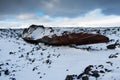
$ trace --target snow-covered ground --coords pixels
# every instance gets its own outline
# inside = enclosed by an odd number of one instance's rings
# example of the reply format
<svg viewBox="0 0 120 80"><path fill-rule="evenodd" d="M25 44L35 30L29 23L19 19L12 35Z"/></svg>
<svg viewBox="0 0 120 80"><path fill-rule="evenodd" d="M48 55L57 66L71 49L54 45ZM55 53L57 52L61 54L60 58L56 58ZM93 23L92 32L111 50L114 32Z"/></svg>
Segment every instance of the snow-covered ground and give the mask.
<svg viewBox="0 0 120 80"><path fill-rule="evenodd" d="M87 45L81 45L75 46L77 45L69 46L56 46L44 45L42 42L37 45L27 43L21 38L22 30L16 29L17 30L7 29L1 29L0 32L0 80L66 80L72 80L70 77L66 77L68 76L72 76L73 80L83 80L88 80L87 77L90 80L120 80L120 53L120 47L118 44L115 49L107 49L106 45L117 43L115 42L119 43L120 37L120 30L119 26L114 28L76 28L66 29L69 31L74 30L72 31L81 32L99 33L106 36L110 38L110 42L108 43L93 44ZM64 28L58 28L56 29L62 30ZM89 66L90 70L86 71ZM79 75L81 74L82 76Z"/></svg>

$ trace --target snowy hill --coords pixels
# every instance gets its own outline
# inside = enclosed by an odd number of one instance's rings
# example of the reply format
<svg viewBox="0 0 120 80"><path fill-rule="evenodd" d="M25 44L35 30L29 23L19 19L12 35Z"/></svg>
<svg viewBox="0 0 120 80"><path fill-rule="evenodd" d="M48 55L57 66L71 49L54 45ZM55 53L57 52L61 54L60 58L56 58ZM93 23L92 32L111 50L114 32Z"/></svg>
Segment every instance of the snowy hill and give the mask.
<svg viewBox="0 0 120 80"><path fill-rule="evenodd" d="M84 45L60 46L54 46L46 45L42 43L37 44L39 45L30 44L26 42L22 39L21 35L23 31L22 29L0 29L0 80L66 80L115 80L119 80L120 78L120 51L120 44L119 46L120 40L120 29L119 27L116 27L112 28L67 28L68 29L66 30L82 32L98 33L106 36L109 37L110 41L109 43L92 44L88 45ZM118 44L114 46L114 49L108 49L107 46L113 44ZM57 28L55 29L61 30L65 30L66 28Z"/></svg>

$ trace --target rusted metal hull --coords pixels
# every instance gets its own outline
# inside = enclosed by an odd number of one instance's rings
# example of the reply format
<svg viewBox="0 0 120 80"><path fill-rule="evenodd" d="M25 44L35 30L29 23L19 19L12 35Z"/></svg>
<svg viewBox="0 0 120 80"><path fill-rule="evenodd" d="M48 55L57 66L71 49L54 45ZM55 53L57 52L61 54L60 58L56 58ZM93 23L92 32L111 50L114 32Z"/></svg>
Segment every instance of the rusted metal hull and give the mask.
<svg viewBox="0 0 120 80"><path fill-rule="evenodd" d="M32 38L28 37L27 36L23 38L24 40L30 43L36 44L41 42L42 43L48 44L51 45L57 45L55 46L60 45L72 45L70 44L81 45L87 44L102 43L109 42L109 38L108 38L105 36L99 34L85 33L74 33L64 34L60 33L63 35L59 36L56 36L58 35L54 34L50 37L48 36L44 36L41 38L34 40ZM23 34L28 32L28 31L30 28L26 29L25 29L23 33ZM36 26L35 27L36 29Z"/></svg>

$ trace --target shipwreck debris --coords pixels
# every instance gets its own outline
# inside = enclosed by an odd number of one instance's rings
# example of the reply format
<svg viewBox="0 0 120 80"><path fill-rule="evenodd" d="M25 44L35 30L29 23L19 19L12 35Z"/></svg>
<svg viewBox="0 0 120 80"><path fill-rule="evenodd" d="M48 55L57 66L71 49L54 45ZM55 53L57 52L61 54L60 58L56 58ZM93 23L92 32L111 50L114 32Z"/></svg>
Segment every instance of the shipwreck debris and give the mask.
<svg viewBox="0 0 120 80"><path fill-rule="evenodd" d="M55 46L62 45L72 45L70 44L81 45L87 44L100 43L109 42L109 38L105 36L99 34L85 33L84 32L76 33L74 32L72 33L68 31L65 31L58 34L58 32L56 32L53 28L49 27L45 27L42 25L32 25L28 28L27 28L23 31L23 35L22 36L24 40L30 43L32 43L36 44L41 42L46 44L53 45L57 45Z"/></svg>

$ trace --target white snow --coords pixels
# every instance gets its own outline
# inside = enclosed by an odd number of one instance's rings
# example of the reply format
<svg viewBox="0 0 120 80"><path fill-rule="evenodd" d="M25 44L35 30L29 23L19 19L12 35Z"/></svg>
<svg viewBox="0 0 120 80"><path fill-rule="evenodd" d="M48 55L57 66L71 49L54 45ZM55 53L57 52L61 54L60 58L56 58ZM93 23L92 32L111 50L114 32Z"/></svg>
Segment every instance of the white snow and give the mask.
<svg viewBox="0 0 120 80"><path fill-rule="evenodd" d="M0 80L11 80L10 77L16 78L16 80L65 80L66 76L69 75L75 74L78 75L83 72L86 67L90 65L101 65L101 63L105 67L112 70L112 72L104 73L104 76L100 76L97 80L114 80L114 79L119 80L120 78L120 71L119 67L118 69L116 68L120 66L120 54L117 55L117 58L110 58L108 57L112 54L120 53L120 49L119 45L116 49L112 50L109 50L105 47L108 45L115 42L105 43L95 44L76 46L81 49L80 49L73 48L68 46L57 46L59 47L45 45L41 43L40 43L37 45L29 44L24 41L20 38L17 40L16 41L16 37L9 38L11 37L5 37L6 35L3 35L2 34L3 37L0 37L0 64L2 63L5 65L1 66L3 70L9 69L10 73L10 75L4 75L0 68L0 72L1 72ZM36 29L31 36L35 37L33 38L35 39L39 38L34 36L38 35L36 33L43 35L42 31L39 31L42 29ZM107 34L108 37L112 39L118 40L120 34L118 31L117 35L113 34L111 35ZM90 45L92 50L88 50L82 49L83 47L84 48L89 47ZM111 65L107 63L105 63L109 61L113 63L113 66L109 66ZM96 80L94 77L90 77L90 80ZM2 33L8 33L6 32L0 31L0 35ZM15 52L14 54L10 54L9 52ZM6 65L6 63L9 63L9 65ZM15 72L11 72L14 70L15 70ZM9 32L8 36L9 35L11 35ZM48 63L46 62L49 61ZM34 67L34 71L33 69Z"/></svg>

